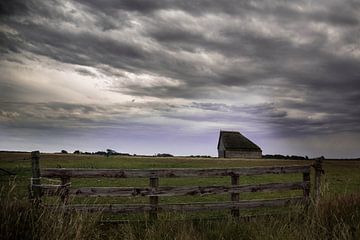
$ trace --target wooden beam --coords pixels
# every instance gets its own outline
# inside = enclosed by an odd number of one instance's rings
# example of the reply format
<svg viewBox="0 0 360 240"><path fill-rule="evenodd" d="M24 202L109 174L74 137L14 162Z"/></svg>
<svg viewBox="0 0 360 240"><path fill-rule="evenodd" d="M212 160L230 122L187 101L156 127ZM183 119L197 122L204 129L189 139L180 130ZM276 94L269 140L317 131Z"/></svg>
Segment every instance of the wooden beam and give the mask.
<svg viewBox="0 0 360 240"><path fill-rule="evenodd" d="M153 195L149 195L149 203L151 207L151 209L149 212L149 217L150 221L153 221L157 219L157 210L159 201L159 197L157 195L151 194ZM149 177L149 186L151 187L151 191L154 192L156 192L159 185L159 178L155 177L151 177L150 179Z"/></svg>
<svg viewBox="0 0 360 240"><path fill-rule="evenodd" d="M70 181L70 177L69 177L66 176L61 178L61 189L60 193L61 191L60 197L61 201L63 204L67 204L67 203L69 199L69 193Z"/></svg>
<svg viewBox="0 0 360 240"><path fill-rule="evenodd" d="M306 200L309 200L310 192L310 173L303 173L303 182L308 184L304 186L303 191L303 195Z"/></svg>
<svg viewBox="0 0 360 240"><path fill-rule="evenodd" d="M227 193L236 194L243 192L268 192L286 190L307 189L310 185L310 181L305 182L281 183L254 184L248 185L221 186L217 185L211 186L163 186L155 188L149 187L85 187L69 189L69 194L77 196L107 197L116 196L128 197L135 196L183 196L219 194ZM62 185L41 185L42 192L47 195L58 195L63 187Z"/></svg>
<svg viewBox="0 0 360 240"><path fill-rule="evenodd" d="M315 170L315 180L314 178L315 184L314 183L315 190L315 202L318 203L321 195L321 176L324 172L322 168L322 160L320 159L316 159L315 162L314 166Z"/></svg>
<svg viewBox="0 0 360 240"><path fill-rule="evenodd" d="M204 202L190 203L168 204L160 204L156 207L158 211L198 211L217 210L237 208L242 209L265 207L283 206L297 203L297 204L305 202L303 197L295 197L293 198L288 198L265 200L257 200L234 202ZM146 212L150 212L153 208L151 204L123 204L91 205L78 204L76 205L63 205L62 207L49 205L45 207L54 207L60 210L71 211L101 212L106 213L123 213Z"/></svg>
<svg viewBox="0 0 360 240"><path fill-rule="evenodd" d="M35 151L31 152L31 165L32 169L31 188L31 198L34 199L36 204L38 204L41 200L41 189L34 186L42 184L41 183L40 177L40 165L39 161L40 157L40 152L38 151Z"/></svg>
<svg viewBox="0 0 360 240"><path fill-rule="evenodd" d="M239 177L238 175L235 175L231 176L231 183L232 187L237 187L239 184ZM237 192L232 192L231 195L231 201L234 202L239 202L239 193ZM240 216L240 212L238 208L234 208L230 210L233 217L238 217Z"/></svg>
<svg viewBox="0 0 360 240"><path fill-rule="evenodd" d="M237 175L241 176L245 175L249 176L251 175L274 174L297 173L310 172L310 165L293 165L291 166L273 166L259 167L237 168L223 168L218 169L210 168L204 168L200 169L192 168L187 169L185 168L153 169L82 169L46 168L41 170L41 176L51 178L71 177L90 178L108 177L119 178L139 178L162 177L206 177L229 176Z"/></svg>

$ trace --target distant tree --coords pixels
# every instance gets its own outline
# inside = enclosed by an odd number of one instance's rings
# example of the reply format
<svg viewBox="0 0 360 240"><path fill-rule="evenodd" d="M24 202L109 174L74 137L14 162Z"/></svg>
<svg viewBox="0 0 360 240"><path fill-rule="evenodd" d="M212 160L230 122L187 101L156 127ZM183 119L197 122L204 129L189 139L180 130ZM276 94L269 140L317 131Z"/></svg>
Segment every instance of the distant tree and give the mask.
<svg viewBox="0 0 360 240"><path fill-rule="evenodd" d="M76 150L72 153L75 154L80 154L81 153L80 150Z"/></svg>
<svg viewBox="0 0 360 240"><path fill-rule="evenodd" d="M155 157L173 157L173 155L172 154L164 153L159 153L155 155L157 156Z"/></svg>
<svg viewBox="0 0 360 240"><path fill-rule="evenodd" d="M118 153L114 150L110 149L106 149L106 154L108 158L110 155L118 155Z"/></svg>
<svg viewBox="0 0 360 240"><path fill-rule="evenodd" d="M69 153L65 150L61 150L61 153L63 154L67 154Z"/></svg>
<svg viewBox="0 0 360 240"><path fill-rule="evenodd" d="M104 151L98 151L93 154L97 155L106 155L106 152Z"/></svg>

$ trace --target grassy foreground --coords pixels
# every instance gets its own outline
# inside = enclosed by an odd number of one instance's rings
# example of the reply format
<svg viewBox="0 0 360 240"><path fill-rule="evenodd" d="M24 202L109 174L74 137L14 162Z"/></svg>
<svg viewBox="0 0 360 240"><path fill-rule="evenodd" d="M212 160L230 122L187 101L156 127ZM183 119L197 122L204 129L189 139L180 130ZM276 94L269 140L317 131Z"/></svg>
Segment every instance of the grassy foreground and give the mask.
<svg viewBox="0 0 360 240"><path fill-rule="evenodd" d="M142 223L136 223L121 225L102 225L97 222L104 217L100 214L88 214L82 213L66 214L60 211L51 211L46 209L34 208L27 200L28 185L31 175L29 154L16 154L0 153L0 168L17 174L9 177L5 172L0 172L0 181L1 185L0 202L1 209L0 218L1 223L0 232L1 239L360 239L360 161L324 161L325 176L323 178L323 199L317 208L311 207L304 212L294 211L300 209L296 206L294 210L287 209L287 214L279 216L258 218L247 222L235 220L226 214L220 215L225 218L220 221L179 221L188 217L177 213L175 222L173 215L162 215L162 220L152 224ZM183 158L112 157L53 154L41 154L40 167L111 168L214 168L304 164L309 163L302 161L266 160L234 160ZM72 179L72 186L148 186L148 179ZM160 185L166 186L189 185L208 185L212 184L225 185L230 183L229 178L196 178L160 179ZM241 178L241 184L272 182L285 182L301 180L301 175L287 174L289 175L267 175L256 177L247 177ZM213 201L229 200L229 196L225 194L194 197L184 197L162 198L162 202ZM291 191L286 193L259 193L241 194L241 199L266 198L289 196L295 195L300 193ZM147 198L102 198L89 200L99 203L124 203L147 202ZM85 202L85 199L74 198L73 203ZM46 201L54 201L50 198Z"/></svg>
<svg viewBox="0 0 360 240"><path fill-rule="evenodd" d="M152 223L135 223L120 225L102 225L97 222L100 218L100 214L80 213L66 214L60 210L57 211L33 207L28 201L18 199L12 195L15 186L11 186L10 192L3 187L0 194L0 219L1 223L0 227L1 239L94 239L192 239L196 240L209 239L355 239L360 239L360 194L353 194L329 199L321 201L316 208L312 207L301 213L290 211L287 215L279 217L263 217L248 221L236 220L229 218L218 221L201 221L197 222L187 221L171 221L171 219L159 221Z"/></svg>

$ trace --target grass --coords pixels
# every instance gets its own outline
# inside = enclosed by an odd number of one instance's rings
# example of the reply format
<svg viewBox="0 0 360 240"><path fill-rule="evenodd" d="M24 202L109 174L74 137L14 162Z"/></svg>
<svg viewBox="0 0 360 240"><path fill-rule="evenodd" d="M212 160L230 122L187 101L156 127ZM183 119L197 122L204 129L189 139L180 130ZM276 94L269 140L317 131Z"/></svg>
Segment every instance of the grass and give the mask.
<svg viewBox="0 0 360 240"><path fill-rule="evenodd" d="M295 211L289 211L287 215L254 218L248 221L236 220L228 216L219 221L209 221L205 220L195 221L174 221L171 216L152 223L146 222L133 223L120 225L102 225L97 222L102 214L80 213L63 213L61 209L53 210L38 208L24 199L16 198L14 182L10 182L6 190L4 185L0 191L0 229L1 239L65 239L126 239L130 240L143 239L186 239L190 240L195 239L199 240L212 239L319 239L360 239L360 194L352 194L344 196L331 197L331 199L322 200L315 209L313 206L299 213Z"/></svg>
<svg viewBox="0 0 360 240"><path fill-rule="evenodd" d="M310 209L304 214L299 214L299 206L291 210L287 209L279 209L274 211L285 210L289 214L284 217L261 218L248 222L242 222L234 221L225 211L219 212L188 214L163 214L159 217L164 220L151 225L137 223L117 226L99 226L96 221L101 219L114 217L97 214L67 214L41 209L36 209L27 201L29 179L31 175L29 154L11 153L0 153L0 168L16 173L14 178L0 172L1 194L1 208L1 235L3 239L99 239L213 239L359 239L360 171L360 161L324 161L325 174L323 178L323 200L317 209ZM269 160L231 160L187 158L121 157L122 156L110 157L63 154L41 154L40 167L93 168L214 168L306 164L309 162L299 161ZM99 179L71 179L73 187L88 186L148 186L148 179L117 179L101 178ZM218 177L216 178L166 178L160 179L160 186L204 185L230 185L230 177ZM241 184L300 181L302 178L301 174L287 174L285 175L266 175L255 177L243 177L239 180ZM92 202L101 203L131 203L148 202L148 198L143 197L129 198L81 198L77 197L70 200L74 203ZM220 201L229 200L229 195L192 196L160 198L160 202ZM272 193L247 193L241 194L241 199L284 197L302 194L298 191L288 191ZM178 220L204 216L209 217L222 217L226 220L214 222L202 221L198 222L180 221L174 223L174 219ZM134 216L120 216L124 218L144 219L144 215ZM55 198L48 198L44 201L55 202ZM241 212L243 214L252 214L253 210ZM270 210L260 208L256 213ZM64 231L69 233L61 235Z"/></svg>

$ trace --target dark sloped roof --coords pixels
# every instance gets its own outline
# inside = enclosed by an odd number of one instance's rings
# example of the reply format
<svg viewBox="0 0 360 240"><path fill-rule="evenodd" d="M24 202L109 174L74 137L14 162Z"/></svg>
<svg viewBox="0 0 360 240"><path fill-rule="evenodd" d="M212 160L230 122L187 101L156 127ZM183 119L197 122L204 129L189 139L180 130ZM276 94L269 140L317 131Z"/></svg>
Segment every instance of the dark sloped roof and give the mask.
<svg viewBox="0 0 360 240"><path fill-rule="evenodd" d="M244 136L239 132L235 131L220 131L220 133L218 147L219 148L220 141L223 141L224 146L226 150L238 150L257 151L261 151L260 147Z"/></svg>

